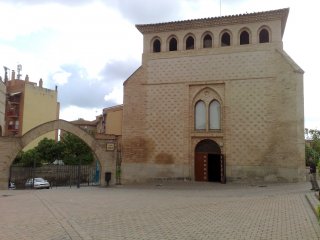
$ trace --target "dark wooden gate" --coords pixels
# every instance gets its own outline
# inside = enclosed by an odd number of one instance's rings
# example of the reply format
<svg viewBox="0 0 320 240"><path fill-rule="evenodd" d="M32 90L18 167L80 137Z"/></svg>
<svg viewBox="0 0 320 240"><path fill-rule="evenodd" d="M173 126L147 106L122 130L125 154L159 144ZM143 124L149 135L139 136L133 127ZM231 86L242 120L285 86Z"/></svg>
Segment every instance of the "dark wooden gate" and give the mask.
<svg viewBox="0 0 320 240"><path fill-rule="evenodd" d="M225 184L226 182L226 167L225 158L223 154L220 155L220 159L221 169L220 167L221 173L221 183Z"/></svg>
<svg viewBox="0 0 320 240"><path fill-rule="evenodd" d="M195 160L194 164L195 174L195 181L217 181L222 183L226 183L226 164L224 155L221 152L220 146L215 142L212 140L208 139L204 139L197 144L195 151ZM219 178L217 179L210 179L208 178L213 176L208 174L210 169L208 168L209 160L209 154L211 157L211 161L213 160L212 157L213 155L218 157L218 160L215 156L215 159L218 161L220 160L220 166L219 165L219 161L218 163L217 161L218 166L217 171L218 169L218 174L212 173ZM219 169L220 167L220 172L219 173Z"/></svg>
<svg viewBox="0 0 320 240"><path fill-rule="evenodd" d="M208 154L206 153L196 153L195 156L195 181L208 181Z"/></svg>

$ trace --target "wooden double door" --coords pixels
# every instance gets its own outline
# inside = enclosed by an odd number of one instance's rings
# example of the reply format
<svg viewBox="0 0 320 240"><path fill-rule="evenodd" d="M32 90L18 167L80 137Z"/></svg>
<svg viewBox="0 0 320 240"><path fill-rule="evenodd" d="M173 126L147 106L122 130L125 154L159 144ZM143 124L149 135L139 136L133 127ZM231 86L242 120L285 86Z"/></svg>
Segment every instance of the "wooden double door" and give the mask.
<svg viewBox="0 0 320 240"><path fill-rule="evenodd" d="M195 179L196 181L200 181L219 182L224 183L226 182L225 171L225 164L224 155L220 154L204 152L196 152L195 155Z"/></svg>

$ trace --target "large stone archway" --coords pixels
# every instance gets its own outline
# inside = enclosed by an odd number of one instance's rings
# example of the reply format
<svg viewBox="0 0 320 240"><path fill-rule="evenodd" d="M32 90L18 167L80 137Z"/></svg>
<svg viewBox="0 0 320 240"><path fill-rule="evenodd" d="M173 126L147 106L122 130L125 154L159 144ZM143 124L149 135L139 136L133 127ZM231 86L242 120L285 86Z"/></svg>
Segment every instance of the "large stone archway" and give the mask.
<svg viewBox="0 0 320 240"><path fill-rule="evenodd" d="M106 151L105 144L104 142L100 142L98 141L85 131L77 126L70 123L64 120L56 120L54 121L48 122L40 125L32 129L20 137L0 137L0 189L7 189L8 185L9 171L11 165L14 159L20 151L32 141L38 137L48 132L59 129L64 131L69 132L77 136L83 140L91 149L97 158L100 163L101 167L101 172L100 181L103 186L104 180L104 172L111 172L112 179L111 180L111 184L115 182L115 152L110 152Z"/></svg>

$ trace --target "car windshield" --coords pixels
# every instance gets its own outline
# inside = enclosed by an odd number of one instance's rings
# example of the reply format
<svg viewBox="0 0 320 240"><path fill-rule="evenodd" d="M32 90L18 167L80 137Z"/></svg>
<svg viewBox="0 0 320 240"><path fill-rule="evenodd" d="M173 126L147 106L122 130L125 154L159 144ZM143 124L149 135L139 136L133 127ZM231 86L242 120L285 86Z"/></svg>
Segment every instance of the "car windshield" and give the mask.
<svg viewBox="0 0 320 240"><path fill-rule="evenodd" d="M43 182L46 181L42 178L35 178L34 181L37 182Z"/></svg>

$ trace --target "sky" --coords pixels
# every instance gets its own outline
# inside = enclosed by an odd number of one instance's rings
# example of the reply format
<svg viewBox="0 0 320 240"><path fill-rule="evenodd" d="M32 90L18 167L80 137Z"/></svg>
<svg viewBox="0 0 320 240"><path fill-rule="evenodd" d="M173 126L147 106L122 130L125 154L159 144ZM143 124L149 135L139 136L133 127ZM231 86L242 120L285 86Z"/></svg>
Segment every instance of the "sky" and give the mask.
<svg viewBox="0 0 320 240"><path fill-rule="evenodd" d="M123 103L123 82L141 65L142 45L142 34L135 28L135 24L143 24L202 18L265 11L289 7L290 11L283 39L284 49L295 62L305 71L304 78L304 93L305 127L311 129L320 129L320 113L319 109L320 99L319 91L320 87L317 71L319 67L320 45L317 41L320 37L317 22L318 11L316 0L163 0L159 1L153 0L0 0L0 76L4 76L2 65L16 71L18 63L22 65L22 80L28 73L30 80L37 83L41 77L44 82L44 87L54 89L58 85L58 100L60 104L60 119L75 120L79 118L94 120L96 116L102 113L101 109Z"/></svg>

